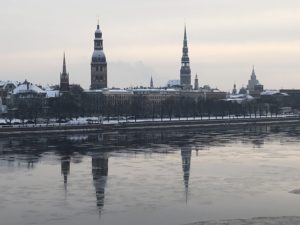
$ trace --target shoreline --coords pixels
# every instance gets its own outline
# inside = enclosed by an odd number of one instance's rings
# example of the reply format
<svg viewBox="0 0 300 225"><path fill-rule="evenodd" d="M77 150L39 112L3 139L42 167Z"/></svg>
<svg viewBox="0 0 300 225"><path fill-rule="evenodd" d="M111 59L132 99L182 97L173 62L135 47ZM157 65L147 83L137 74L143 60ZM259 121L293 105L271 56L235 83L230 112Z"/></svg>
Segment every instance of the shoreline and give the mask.
<svg viewBox="0 0 300 225"><path fill-rule="evenodd" d="M274 117L272 118L249 118L221 119L199 120L188 120L154 121L132 122L122 122L113 124L95 124L73 125L64 125L56 126L58 125L41 126L43 125L32 126L4 127L0 128L0 137L7 136L15 136L35 134L50 134L57 133L62 134L83 133L115 131L138 131L146 129L149 130L166 130L173 129L200 128L227 127L247 126L252 125L266 125L289 124L300 124L300 117L290 117L278 118Z"/></svg>

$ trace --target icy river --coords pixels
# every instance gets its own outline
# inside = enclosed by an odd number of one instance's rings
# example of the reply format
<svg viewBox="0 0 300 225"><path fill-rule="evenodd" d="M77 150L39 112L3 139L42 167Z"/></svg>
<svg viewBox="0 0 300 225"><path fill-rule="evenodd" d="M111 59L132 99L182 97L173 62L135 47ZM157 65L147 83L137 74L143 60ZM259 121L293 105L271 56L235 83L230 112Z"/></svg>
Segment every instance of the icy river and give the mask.
<svg viewBox="0 0 300 225"><path fill-rule="evenodd" d="M0 138L0 225L58 225L92 225L96 224L111 225L155 225L214 224L300 224L300 126L256 126L227 129L189 129L173 131L158 131L131 133L103 133L67 135L31 136Z"/></svg>

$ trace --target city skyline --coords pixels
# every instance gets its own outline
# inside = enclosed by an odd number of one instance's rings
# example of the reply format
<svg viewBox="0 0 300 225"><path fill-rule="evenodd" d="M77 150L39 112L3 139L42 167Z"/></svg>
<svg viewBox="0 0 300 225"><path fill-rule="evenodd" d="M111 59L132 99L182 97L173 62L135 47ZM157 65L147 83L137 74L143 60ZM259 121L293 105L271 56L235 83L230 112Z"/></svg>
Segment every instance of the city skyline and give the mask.
<svg viewBox="0 0 300 225"><path fill-rule="evenodd" d="M236 82L237 87L246 86L252 70L252 65L255 64L258 78L264 85L266 89L293 88L298 88L300 65L297 60L300 55L300 42L297 24L300 20L298 14L300 5L291 1L271 1L259 2L243 3L231 0L224 3L219 1L211 2L206 1L183 3L176 1L154 1L150 3L141 2L130 0L136 7L128 7L124 2L116 6L115 1L103 4L95 1L89 1L90 5L86 3L76 3L73 8L68 8L66 3L62 3L61 7L54 10L55 5L31 0L25 3L7 2L1 10L1 20L0 24L3 28L0 57L2 64L0 69L1 79L22 80L26 79L36 83L47 84L58 84L61 70L61 57L65 50L68 63L68 71L70 75L70 83L80 83L85 89L89 89L90 79L90 66L93 47L93 35L98 14L105 42L105 51L107 56L108 70L108 87L148 86L152 75L155 86L165 85L170 79L179 79L180 61L182 49L184 18L186 18L192 75L192 84L197 72L200 86L207 84L228 92ZM171 5L171 10L162 10ZM150 10L143 10L146 6Z"/></svg>

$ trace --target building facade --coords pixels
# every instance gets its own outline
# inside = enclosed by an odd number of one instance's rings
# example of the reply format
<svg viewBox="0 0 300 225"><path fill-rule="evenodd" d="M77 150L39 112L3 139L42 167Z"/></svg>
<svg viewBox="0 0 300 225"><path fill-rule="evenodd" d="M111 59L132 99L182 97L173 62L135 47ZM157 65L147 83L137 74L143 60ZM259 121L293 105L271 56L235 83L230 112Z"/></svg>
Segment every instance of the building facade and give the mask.
<svg viewBox="0 0 300 225"><path fill-rule="evenodd" d="M93 90L107 88L107 64L106 57L103 50L103 43L102 32L100 29L99 23L98 22L97 28L95 32L94 47L94 51L92 56L91 69L91 84L90 89Z"/></svg>
<svg viewBox="0 0 300 225"><path fill-rule="evenodd" d="M253 67L252 73L250 79L249 81L248 79L248 83L247 88L249 91L253 91L255 90L255 86L259 84L259 81L257 79L254 66Z"/></svg>

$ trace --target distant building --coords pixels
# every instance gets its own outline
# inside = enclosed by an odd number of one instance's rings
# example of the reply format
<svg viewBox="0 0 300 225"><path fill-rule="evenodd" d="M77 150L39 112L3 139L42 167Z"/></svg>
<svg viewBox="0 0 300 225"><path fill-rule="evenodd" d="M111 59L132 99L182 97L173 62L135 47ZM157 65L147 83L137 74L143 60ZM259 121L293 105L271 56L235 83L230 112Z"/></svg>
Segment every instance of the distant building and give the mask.
<svg viewBox="0 0 300 225"><path fill-rule="evenodd" d="M16 81L0 81L0 96L2 100L2 104L6 105L6 99L9 93L13 93L12 92L20 83Z"/></svg>
<svg viewBox="0 0 300 225"><path fill-rule="evenodd" d="M259 80L258 82L255 72L255 69L253 65L253 68L251 76L249 81L248 82L247 89L250 91L254 91L255 87L255 86L259 84Z"/></svg>
<svg viewBox="0 0 300 225"><path fill-rule="evenodd" d="M257 79L254 66L253 67L252 73L250 79L249 81L248 79L248 82L247 89L250 95L257 97L259 96L262 91L263 93L264 86L262 84L261 85Z"/></svg>
<svg viewBox="0 0 300 225"><path fill-rule="evenodd" d="M151 75L150 86L150 88L154 88L153 79Z"/></svg>
<svg viewBox="0 0 300 225"><path fill-rule="evenodd" d="M237 94L237 90L236 85L234 82L232 93L232 95L236 95Z"/></svg>
<svg viewBox="0 0 300 225"><path fill-rule="evenodd" d="M69 74L67 73L66 66L65 54L64 53L63 62L63 70L61 74L60 75L60 91L63 92L68 92L69 90Z"/></svg>
<svg viewBox="0 0 300 225"><path fill-rule="evenodd" d="M178 88L176 87L180 88L181 87L180 80L169 80L167 83L167 87L170 88L174 88L172 87Z"/></svg>
<svg viewBox="0 0 300 225"><path fill-rule="evenodd" d="M195 77L194 88L196 90L200 89L199 88L198 76L197 73Z"/></svg>
<svg viewBox="0 0 300 225"><path fill-rule="evenodd" d="M191 81L191 77L190 60L188 54L188 49L187 38L186 27L185 25L184 32L184 38L183 45L181 62L180 77L180 83L183 89L192 89Z"/></svg>
<svg viewBox="0 0 300 225"><path fill-rule="evenodd" d="M238 95L239 94L247 94L247 89L244 87L240 88Z"/></svg>
<svg viewBox="0 0 300 225"><path fill-rule="evenodd" d="M99 23L98 22L97 28L95 32L94 47L94 51L92 56L91 69L91 84L90 88L91 90L107 88L107 66L106 57L103 50L103 43L102 32L100 29Z"/></svg>

